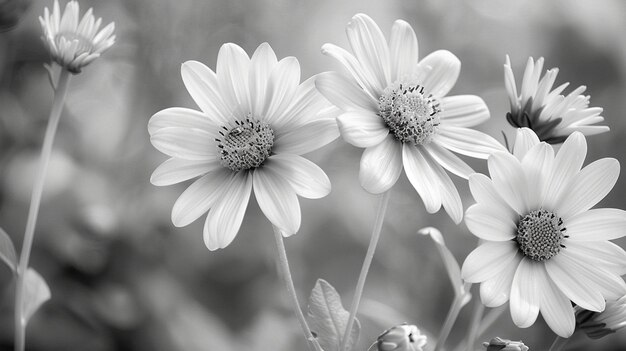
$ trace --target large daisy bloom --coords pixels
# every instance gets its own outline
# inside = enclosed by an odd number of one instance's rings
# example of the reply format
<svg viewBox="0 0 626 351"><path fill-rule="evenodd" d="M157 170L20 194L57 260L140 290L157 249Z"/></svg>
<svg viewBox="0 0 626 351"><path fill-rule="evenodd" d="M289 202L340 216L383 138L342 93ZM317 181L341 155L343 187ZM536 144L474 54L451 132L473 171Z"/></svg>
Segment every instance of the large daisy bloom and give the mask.
<svg viewBox="0 0 626 351"><path fill-rule="evenodd" d="M348 24L346 30L353 54L333 44L323 44L322 52L338 61L345 69L347 76L333 71L320 74L315 84L323 95L344 112L337 118L341 134L348 143L365 149L361 158L359 178L362 186L370 193L378 194L386 191L394 185L404 168L409 180L421 197L429 214L438 211L442 205L456 223L461 222L463 209L457 189L444 169L466 179L474 171L453 152L485 159L490 153L499 150L504 151L503 146L490 136L469 128L489 119L489 112L482 98L472 95L446 96L455 83L460 73L460 61L454 54L444 50L437 51L418 61L418 43L415 33L409 24L401 20L394 21L389 44L376 23L368 15L356 14Z"/></svg>
<svg viewBox="0 0 626 351"><path fill-rule="evenodd" d="M504 68L505 86L509 97L511 110L506 116L509 123L516 128L527 127L533 130L541 140L552 144L561 143L574 131L578 131L586 135L593 135L609 131L609 126L594 125L603 122L604 118L600 114L604 109L597 107L589 107L590 96L581 95L586 90L586 86L581 86L574 90L566 96L560 94L570 83L565 83L552 90L559 68L553 68L547 71L540 80L544 62L543 56L536 61L531 58L528 59L521 86L521 92L518 94L510 60L507 54Z"/></svg>
<svg viewBox="0 0 626 351"><path fill-rule="evenodd" d="M510 310L514 323L521 328L532 326L540 312L553 331L560 336L568 337L574 332L575 322L573 303L587 310L598 312L605 309L605 300L614 300L626 295L626 284L620 276L626 272L626 251L609 241L626 235L626 211L609 208L590 209L606 196L618 179L620 166L618 160L606 158L595 161L581 169L587 150L585 138L579 131L567 138L556 155L552 146L539 140L535 133L526 127L518 131L513 153L495 152L488 160L490 178L481 174L472 174L469 179L470 190L477 203L467 209L465 221L469 230L483 241L480 246L469 254L462 267L462 276L467 282L480 283L480 297L487 307L497 307L510 300Z"/></svg>
<svg viewBox="0 0 626 351"><path fill-rule="evenodd" d="M43 40L50 53L53 60L72 73L79 73L82 68L93 61L114 44L115 40L114 30L116 25L112 22L100 30L102 18L95 19L91 7L81 19L79 15L79 5L77 1L69 1L61 14L59 3L55 0L52 12L46 7L44 11L44 17L38 17L43 30Z"/></svg>
<svg viewBox="0 0 626 351"><path fill-rule="evenodd" d="M208 211L203 231L205 244L211 250L223 248L230 244L239 230L252 190L263 213L286 236L296 233L300 227L301 215L297 195L310 199L320 198L328 194L331 186L328 178L321 168L300 155L313 151L336 139L339 135L335 120L338 111L317 92L313 77L300 84L300 67L296 58L288 57L279 61L268 43L261 44L250 59L242 47L229 43L222 46L218 55L216 73L200 62L188 61L182 65L181 73L184 84L201 111L176 107L160 111L150 119L148 128L153 146L170 157L152 173L151 182L158 186L168 185L199 177L182 194L173 206L172 221L175 226L186 226Z"/></svg>

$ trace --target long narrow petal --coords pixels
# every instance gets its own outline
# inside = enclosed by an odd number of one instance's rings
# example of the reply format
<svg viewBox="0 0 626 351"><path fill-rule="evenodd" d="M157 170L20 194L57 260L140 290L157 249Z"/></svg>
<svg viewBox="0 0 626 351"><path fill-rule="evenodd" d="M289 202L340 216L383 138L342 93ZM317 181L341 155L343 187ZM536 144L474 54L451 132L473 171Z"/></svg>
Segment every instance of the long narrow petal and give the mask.
<svg viewBox="0 0 626 351"><path fill-rule="evenodd" d="M606 196L614 186L618 178L620 170L619 162L615 159L611 158L605 158L596 161L588 165L577 174L568 188L563 191L562 195L558 200L556 212L566 223L568 219L591 208Z"/></svg>
<svg viewBox="0 0 626 351"><path fill-rule="evenodd" d="M430 154L427 151L422 154L429 164L433 172L440 187L440 193L442 204L444 208L453 221L457 224L461 222L463 215L463 208L461 199L457 189L449 176L441 166L434 160Z"/></svg>
<svg viewBox="0 0 626 351"><path fill-rule="evenodd" d="M288 182L296 193L303 197L311 199L317 199L328 195L331 189L331 184L329 179L322 169L314 163L300 156L287 154L278 154L269 157L264 163L264 167L271 169L274 173L279 174Z"/></svg>
<svg viewBox="0 0 626 351"><path fill-rule="evenodd" d="M528 197L527 191L528 187L527 180L523 169L520 163L514 156L509 153L501 152L496 152L488 160L488 168L494 185L498 192L509 205L512 208L519 214L524 215L529 212Z"/></svg>
<svg viewBox="0 0 626 351"><path fill-rule="evenodd" d="M482 239L492 241L508 241L515 238L517 227L516 223L511 218L514 211L497 207L491 205L479 203L471 206L467 210L465 216L465 223L472 234Z"/></svg>
<svg viewBox="0 0 626 351"><path fill-rule="evenodd" d="M589 268L585 264L572 259L562 251L544 263L550 277L563 293L576 304L586 309L598 312L604 310L605 306L605 301L599 289L597 284L593 282Z"/></svg>
<svg viewBox="0 0 626 351"><path fill-rule="evenodd" d="M518 128L517 130L516 137L513 149L513 154L521 161L529 150L536 145L540 143L539 139L533 130L528 128Z"/></svg>
<svg viewBox="0 0 626 351"><path fill-rule="evenodd" d="M569 265L565 268L572 271L578 276L585 276L589 281L594 289L600 292L604 300L616 300L626 295L626 282L617 274L612 269L608 269L605 265L601 264L602 261L593 257L588 258L586 254L579 250L570 250L564 249L559 255L559 264L564 264Z"/></svg>
<svg viewBox="0 0 626 351"><path fill-rule="evenodd" d="M300 155L316 150L326 145L339 137L339 130L337 124L336 119L332 118L325 118L313 121L298 127L283 134L277 134L272 151L276 154L286 153Z"/></svg>
<svg viewBox="0 0 626 351"><path fill-rule="evenodd" d="M323 115L330 114L331 109L337 112L331 118L335 118L341 111L338 107L330 105L328 101L316 88L315 83L317 75L309 78L299 85L293 99L292 104L288 107L284 113L284 117L280 119L279 123L274 122L275 129L284 128L290 128L302 125L313 121L319 118Z"/></svg>
<svg viewBox="0 0 626 351"><path fill-rule="evenodd" d="M365 148L375 146L382 142L389 134L389 130L382 119L378 116L370 112L364 111L354 111L345 113L337 117L337 123L341 134L345 141L355 146Z"/></svg>
<svg viewBox="0 0 626 351"><path fill-rule="evenodd" d="M151 136L150 140L154 147L158 150L169 156L189 160L212 160L216 158L217 152L217 147L211 134L199 129L194 129L174 127L169 127L160 129Z"/></svg>
<svg viewBox="0 0 626 351"><path fill-rule="evenodd" d="M423 85L429 93L438 98L445 96L455 84L460 73L461 63L459 59L453 54L446 50L438 50L428 55L419 62L418 69L418 74Z"/></svg>
<svg viewBox="0 0 626 351"><path fill-rule="evenodd" d="M380 29L374 21L366 15L362 14L356 14L346 26L346 31L349 42L356 57L361 64L363 70L368 71L371 76L375 78L375 86L378 91L382 91L390 82L390 73L389 50L386 40Z"/></svg>
<svg viewBox="0 0 626 351"><path fill-rule="evenodd" d="M474 173L473 169L457 156L448 150L442 147L435 142L423 146L429 153L439 164L452 173L456 174L456 175L465 179L468 179L470 174Z"/></svg>
<svg viewBox="0 0 626 351"><path fill-rule="evenodd" d="M366 94L372 97L378 97L382 92L384 90L377 86L376 80L374 76L364 70L361 65L353 55L346 50L336 45L327 43L322 46L322 53L335 59L343 66L347 73L351 75L359 86L363 87Z"/></svg>
<svg viewBox="0 0 626 351"><path fill-rule="evenodd" d="M509 300L514 276L519 264L523 257L523 255L517 253L513 259L507 263L499 273L492 278L485 281L480 284L480 295L482 303L486 306L491 308L500 306Z"/></svg>
<svg viewBox="0 0 626 351"><path fill-rule="evenodd" d="M396 20L393 25L389 45L391 68L391 82L410 76L415 73L418 63L418 43L416 35L412 27L406 22L402 20Z"/></svg>
<svg viewBox="0 0 626 351"><path fill-rule="evenodd" d="M554 209L558 203L557 201L563 192L566 192L575 175L579 172L586 156L587 150L587 145L584 136L580 133L574 133L568 137L555 157L553 168L550 173L550 177L545 189L543 202L545 207L549 209Z"/></svg>
<svg viewBox="0 0 626 351"><path fill-rule="evenodd" d="M510 212L514 212L502 197L500 196L495 188L491 179L485 175L480 173L475 173L469 176L469 187L473 197L478 204L490 205L501 208Z"/></svg>
<svg viewBox="0 0 626 351"><path fill-rule="evenodd" d="M546 288L544 284L546 280L541 278L545 271L544 265L525 258L521 260L513 279L510 300L510 309L512 318L517 327L524 328L531 326L535 321L538 315L541 301L541 291Z"/></svg>
<svg viewBox="0 0 626 351"><path fill-rule="evenodd" d="M258 168L253 174L253 186L256 199L262 211L272 224L282 230L285 236L289 236L294 234L299 230L301 221L301 215L300 208L296 193L287 180L273 170L265 168Z"/></svg>
<svg viewBox="0 0 626 351"><path fill-rule="evenodd" d="M540 310L544 319L550 328L558 335L564 338L568 338L573 334L575 327L575 319L574 310L569 299L561 291L546 275L544 271L542 279L546 282L542 285L545 289L541 291L542 295Z"/></svg>
<svg viewBox="0 0 626 351"><path fill-rule="evenodd" d="M365 149L361 158L360 165L359 180L364 189L373 194L378 194L386 191L394 185L402 172L402 144L398 141L392 135L388 135L382 142L374 146Z"/></svg>
<svg viewBox="0 0 626 351"><path fill-rule="evenodd" d="M206 115L214 119L216 123L223 123L227 122L232 111L232 107L223 101L219 88L216 74L210 69L202 63L195 61L187 61L181 65L181 74L183 82L189 93L195 102Z"/></svg>
<svg viewBox="0 0 626 351"><path fill-rule="evenodd" d="M546 143L540 143L529 150L524 157L521 163L523 169L526 175L528 189L526 189L529 208L540 208L542 205L542 195L545 191L548 179L554 160L554 152L552 146Z"/></svg>
<svg viewBox="0 0 626 351"><path fill-rule="evenodd" d="M407 177L420 196L428 213L432 213L437 212L441 206L441 196L439 191L440 187L435 180L436 178L433 171L418 148L412 145L404 144L402 150L402 157L403 163Z"/></svg>
<svg viewBox="0 0 626 351"><path fill-rule="evenodd" d="M211 161L191 161L174 158L170 158L157 167L152 174L150 181L153 185L160 186L170 185L182 182L190 179L218 169L221 167L220 161L216 159Z"/></svg>
<svg viewBox="0 0 626 351"><path fill-rule="evenodd" d="M462 276L465 281L472 283L479 283L485 281L494 277L507 267L508 263L515 258L518 251L517 243L513 241L504 241L502 242L485 242L472 251L465 260L462 267Z"/></svg>
<svg viewBox="0 0 626 351"><path fill-rule="evenodd" d="M601 209L592 209L582 213L569 219L566 223L566 232L570 240L579 241L588 241L611 240L626 236L626 211L619 209L603 208Z"/></svg>
<svg viewBox="0 0 626 351"><path fill-rule="evenodd" d="M458 95L456 96L446 96L441 99L441 108L442 110L439 116L444 124L460 127L472 127L482 123L488 120L490 116L490 113L483 99L474 95Z"/></svg>
<svg viewBox="0 0 626 351"><path fill-rule="evenodd" d="M434 138L438 143L449 150L471 157L486 159L491 154L498 151L508 151L496 139L482 132L464 127L449 126L442 124L439 129L440 133Z"/></svg>
<svg viewBox="0 0 626 351"><path fill-rule="evenodd" d="M268 43L262 43L255 51L251 58L251 64L249 72L249 81L250 95L251 111L254 116L259 116L262 114L267 92L268 81L271 73L277 64L277 58L274 52Z"/></svg>
<svg viewBox="0 0 626 351"><path fill-rule="evenodd" d="M626 251L617 244L607 241L586 241L582 242L574 241L568 239L565 245L566 245L568 251L580 257L586 257L586 260L593 261L592 264L598 267L604 267L608 270L616 275L622 275L626 274Z"/></svg>
<svg viewBox="0 0 626 351"><path fill-rule="evenodd" d="M240 229L250 197L252 185L252 176L247 172L239 172L234 175L232 180L222 192L221 197L210 210L204 225L203 232L203 237L205 244L209 250L215 250L224 248L230 244Z"/></svg>
<svg viewBox="0 0 626 351"><path fill-rule="evenodd" d="M294 57L288 57L279 61L270 75L267 88L267 94L270 98L269 104L265 106L263 114L264 118L270 123L281 123L281 119L285 118L287 107L292 103L300 82L300 68L298 60Z"/></svg>
<svg viewBox="0 0 626 351"><path fill-rule="evenodd" d="M148 122L148 131L150 135L161 129L170 127L193 128L200 129L209 133L216 135L215 130L218 130L219 126L214 122L209 119L206 115L198 111L190 109L177 107L173 107L162 110L153 115Z"/></svg>
<svg viewBox="0 0 626 351"><path fill-rule="evenodd" d="M316 76L315 84L317 88L322 94L327 99L338 107L345 111L363 110L368 111L378 111L378 102L357 85L342 74L335 72L323 72Z"/></svg>
<svg viewBox="0 0 626 351"><path fill-rule="evenodd" d="M214 204L216 200L220 198L222 193L226 187L234 177L234 173L229 170L224 168L211 172L198 179L183 192L176 201L172 210L172 221L175 226L180 227L186 226L194 221L209 210Z"/></svg>
<svg viewBox="0 0 626 351"><path fill-rule="evenodd" d="M245 114L250 112L248 78L250 63L250 59L243 49L237 45L232 43L227 43L222 45L218 53L216 68L217 78L221 94L225 104L232 106L233 113L238 114Z"/></svg>

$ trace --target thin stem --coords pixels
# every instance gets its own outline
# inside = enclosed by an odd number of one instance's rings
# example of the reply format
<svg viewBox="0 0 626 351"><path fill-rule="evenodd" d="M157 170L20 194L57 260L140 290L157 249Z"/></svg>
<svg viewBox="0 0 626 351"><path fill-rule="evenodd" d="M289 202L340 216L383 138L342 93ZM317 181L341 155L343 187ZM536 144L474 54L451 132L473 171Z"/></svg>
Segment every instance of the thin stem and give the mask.
<svg viewBox="0 0 626 351"><path fill-rule="evenodd" d="M554 341L551 347L550 347L549 351L558 351L562 350L569 341L571 339L567 338L563 338L559 336L557 336Z"/></svg>
<svg viewBox="0 0 626 351"><path fill-rule="evenodd" d="M501 306L491 309L483 319L478 330L477 336L480 336L484 334L487 330L502 314L506 309L506 305L501 305Z"/></svg>
<svg viewBox="0 0 626 351"><path fill-rule="evenodd" d="M63 107L65 98L69 84L70 74L67 70L62 70L55 92L54 98L42 147L39 164L33 189L31 199L19 263L17 270L16 298L15 311L15 351L24 351L25 345L25 334L26 322L23 315L25 273L28 267L29 260L33 242L36 224L49 162L53 143Z"/></svg>
<svg viewBox="0 0 626 351"><path fill-rule="evenodd" d="M484 312L484 306L480 300L476 299L471 322L467 337L467 351L470 351L474 350L474 343L475 343L480 322Z"/></svg>
<svg viewBox="0 0 626 351"><path fill-rule="evenodd" d="M368 248L359 276L350 308L350 313L346 329L342 338L340 351L346 350L346 348L350 333L355 321L357 311L359 306L365 283L377 245L381 232L382 227L390 196L390 189L381 196L377 211L374 225Z"/></svg>
<svg viewBox="0 0 626 351"><path fill-rule="evenodd" d="M303 313L300 307L290 270L282 234L277 227L273 226L274 235L278 251L278 256L277 261L280 275L281 275L284 282L289 296L292 301L294 311L299 322L302 330L307 340L307 344L310 350L312 344L316 351L323 351L317 340L313 335L310 329Z"/></svg>
<svg viewBox="0 0 626 351"><path fill-rule="evenodd" d="M442 328L438 339L435 346L434 351L438 351L442 349L444 344L447 339L456 320L461 309L462 309L465 296L464 294L459 294L454 296L455 297L448 313L446 319Z"/></svg>

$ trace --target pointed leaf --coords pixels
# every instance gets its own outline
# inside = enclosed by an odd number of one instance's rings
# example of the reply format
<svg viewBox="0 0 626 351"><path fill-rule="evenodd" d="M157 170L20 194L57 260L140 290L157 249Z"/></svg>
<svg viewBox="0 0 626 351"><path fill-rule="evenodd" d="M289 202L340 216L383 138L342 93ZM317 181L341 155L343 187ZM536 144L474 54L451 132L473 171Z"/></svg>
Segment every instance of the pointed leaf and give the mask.
<svg viewBox="0 0 626 351"><path fill-rule="evenodd" d="M442 257L446 269L451 282L454 288L455 295L465 294L466 293L459 266L454 256L447 247L440 231L433 227L426 227L418 231L419 234L430 236L437 245L437 249Z"/></svg>
<svg viewBox="0 0 626 351"><path fill-rule="evenodd" d="M17 265L17 257L15 249L11 239L7 233L2 229L0 227L0 258L15 274Z"/></svg>
<svg viewBox="0 0 626 351"><path fill-rule="evenodd" d="M344 309L342 305L340 296L331 284L322 279L318 279L309 299L309 307L308 316L311 323L311 328L316 334L318 342L325 351L339 351L341 340L348 324L349 312ZM346 345L348 350L357 342L360 330L360 322L356 319L351 331L348 341Z"/></svg>
<svg viewBox="0 0 626 351"><path fill-rule="evenodd" d="M43 303L50 299L51 293L49 288L43 277L32 268L28 268L25 274L24 280L24 296L22 308L22 323L25 327L29 320L32 316L39 308Z"/></svg>

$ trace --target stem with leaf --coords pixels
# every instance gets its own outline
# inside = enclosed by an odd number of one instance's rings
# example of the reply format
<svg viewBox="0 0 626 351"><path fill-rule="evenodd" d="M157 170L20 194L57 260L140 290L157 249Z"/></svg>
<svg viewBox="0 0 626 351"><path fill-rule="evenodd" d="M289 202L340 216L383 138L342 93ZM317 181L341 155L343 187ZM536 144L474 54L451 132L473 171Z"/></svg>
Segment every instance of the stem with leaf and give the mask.
<svg viewBox="0 0 626 351"><path fill-rule="evenodd" d="M323 351L317 340L313 335L309 327L305 317L300 307L300 306L290 270L283 238L281 231L277 227L273 226L274 235L278 251L278 256L277 256L279 272L285 284L289 296L292 302L294 311L299 322L302 330L307 340L307 344L310 348L312 344L315 351Z"/></svg>
<svg viewBox="0 0 626 351"><path fill-rule="evenodd" d="M552 345L549 350L550 351L558 351L562 350L569 341L570 340L569 338L565 338L558 336L557 336L554 341Z"/></svg>
<svg viewBox="0 0 626 351"><path fill-rule="evenodd" d="M450 308L434 349L434 351L438 351L442 349L444 344L447 339L458 316L460 311L467 301L467 295L463 294L457 294L454 299Z"/></svg>
<svg viewBox="0 0 626 351"><path fill-rule="evenodd" d="M56 86L53 103L50 114L41 152L40 159L31 198L24 238L17 271L16 297L15 304L15 351L24 351L25 347L25 334L26 322L23 311L24 299L25 276L27 269L33 242L36 224L40 206L43 190L54 139L61 115L70 80L70 74L66 69L62 70Z"/></svg>
<svg viewBox="0 0 626 351"><path fill-rule="evenodd" d="M350 308L350 313L346 329L341 342L340 351L345 351L351 331L355 321L357 311L359 306L365 283L379 239L390 196L390 190L387 190L382 196L379 203L372 234L364 261L359 276Z"/></svg>

